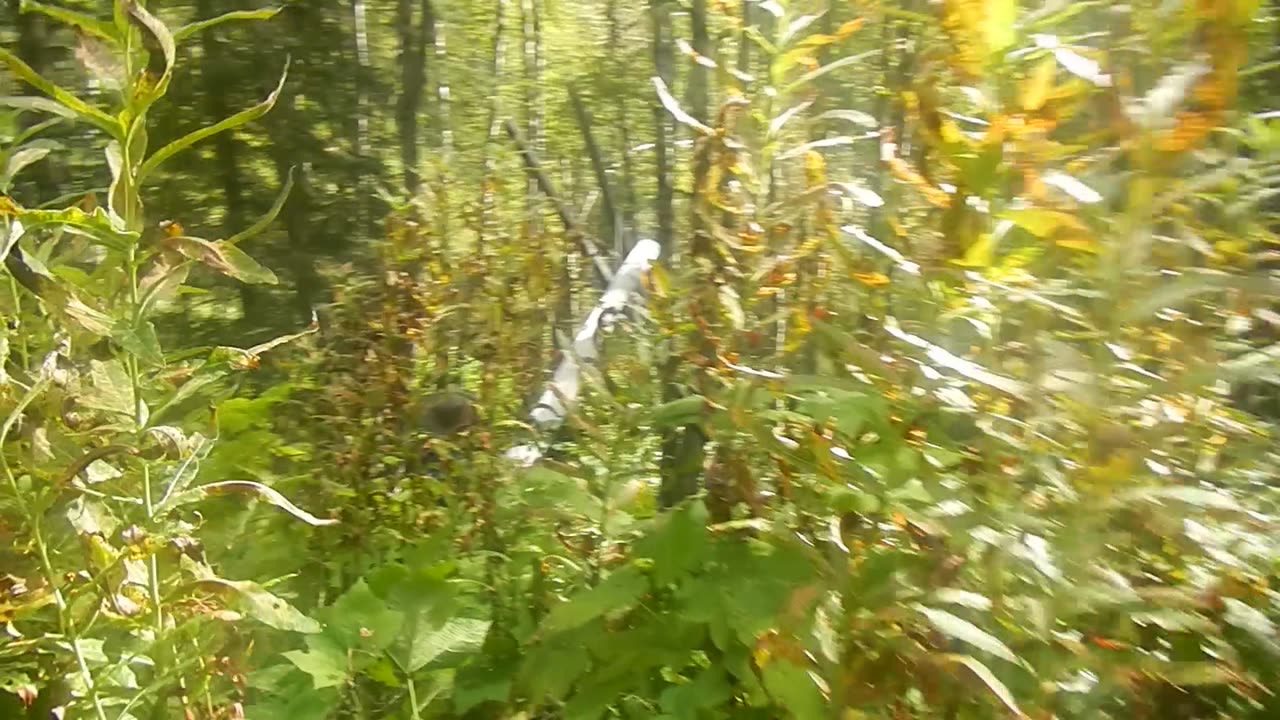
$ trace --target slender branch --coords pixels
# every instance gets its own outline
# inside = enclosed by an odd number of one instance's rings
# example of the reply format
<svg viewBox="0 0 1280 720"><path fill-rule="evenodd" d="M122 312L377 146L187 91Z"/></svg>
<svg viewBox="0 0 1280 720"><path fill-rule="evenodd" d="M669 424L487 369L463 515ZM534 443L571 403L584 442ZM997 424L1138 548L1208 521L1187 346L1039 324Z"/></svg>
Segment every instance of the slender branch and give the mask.
<svg viewBox="0 0 1280 720"><path fill-rule="evenodd" d="M620 224L620 218L613 190L609 181L606 167L601 150L592 133L592 116L576 87L571 85L568 90L572 108L583 138L597 183L600 187L608 238L616 239Z"/></svg>

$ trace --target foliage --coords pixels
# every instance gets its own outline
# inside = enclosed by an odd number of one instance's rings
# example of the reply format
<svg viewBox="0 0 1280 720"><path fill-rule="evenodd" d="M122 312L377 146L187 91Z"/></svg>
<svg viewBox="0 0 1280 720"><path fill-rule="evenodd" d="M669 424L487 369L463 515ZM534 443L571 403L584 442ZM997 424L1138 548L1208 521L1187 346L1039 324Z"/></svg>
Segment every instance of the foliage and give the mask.
<svg viewBox="0 0 1280 720"><path fill-rule="evenodd" d="M1276 187L1280 126L1272 111L1276 9L1254 1L1018 4L1015 0L689 3L375 1L253 10L207 0L168 9L119 0L110 19L28 1L23 16L73 26L84 76L1 49L0 60L34 94L9 96L0 169L7 328L0 340L4 491L0 494L5 636L0 652L4 716L266 718L1266 718L1279 712L1276 497ZM664 254L622 316L597 312L607 276L644 227L657 227ZM563 425L529 415L553 368L582 390ZM106 137L105 207L51 172L99 159ZM221 228L221 241L190 236L184 226ZM179 69L194 47L197 84ZM252 77L242 98L226 79Z"/></svg>

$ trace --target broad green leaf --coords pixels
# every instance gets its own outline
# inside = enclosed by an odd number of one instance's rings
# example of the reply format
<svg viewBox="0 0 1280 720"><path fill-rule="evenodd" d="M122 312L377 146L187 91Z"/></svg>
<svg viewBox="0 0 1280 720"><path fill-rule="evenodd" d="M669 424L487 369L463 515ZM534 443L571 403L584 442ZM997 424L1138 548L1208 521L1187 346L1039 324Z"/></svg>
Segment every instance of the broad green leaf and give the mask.
<svg viewBox="0 0 1280 720"><path fill-rule="evenodd" d="M315 614L324 622L326 635L341 643L344 648L380 652L391 646L396 640L404 622L404 614L389 607L383 599L374 594L364 579L360 579L330 606Z"/></svg>
<svg viewBox="0 0 1280 720"><path fill-rule="evenodd" d="M205 30L227 22L261 20L267 20L272 18L280 12L282 8L267 8L258 10L233 11L214 17L185 25L173 33L174 39L179 42Z"/></svg>
<svg viewBox="0 0 1280 720"><path fill-rule="evenodd" d="M242 242L255 237L266 229L275 220L288 198L293 185L294 168L290 167L284 185L269 210L249 227L223 241L224 246L235 246Z"/></svg>
<svg viewBox="0 0 1280 720"><path fill-rule="evenodd" d="M156 366L163 364L164 360L159 339L154 326L151 321L144 320L135 326L126 320L117 320L110 335L122 348L131 354L137 356L145 365Z"/></svg>
<svg viewBox="0 0 1280 720"><path fill-rule="evenodd" d="M299 669L311 676L315 689L341 686L345 684L348 674L346 657L335 649L323 645L304 651L290 651L282 654Z"/></svg>
<svg viewBox="0 0 1280 720"><path fill-rule="evenodd" d="M698 718L700 711L720 707L732 697L733 691L724 667L713 665L702 672L691 682L685 684L672 686L663 692L659 699L662 708L674 718Z"/></svg>
<svg viewBox="0 0 1280 720"><path fill-rule="evenodd" d="M619 611L630 610L648 589L648 579L634 566L626 566L612 574L596 587L578 593L565 602L554 607L543 621L541 630L546 633L557 633L573 629L604 615Z"/></svg>
<svg viewBox="0 0 1280 720"><path fill-rule="evenodd" d="M708 515L706 507L701 500L691 500L656 520L656 527L645 537L636 542L634 556L653 559L653 582L657 585L665 585L675 581L690 571L699 567L704 561L708 540L706 524Z"/></svg>
<svg viewBox="0 0 1280 720"><path fill-rule="evenodd" d="M246 615L268 626L278 630L307 634L319 633L322 629L319 623L303 614L284 600L251 581L234 581L216 577L209 573L196 581L202 585L209 585L230 590L235 593L237 607Z"/></svg>
<svg viewBox="0 0 1280 720"><path fill-rule="evenodd" d="M238 248L225 242L213 242L198 238L182 236L167 239L166 243L187 258L203 263L218 272L243 282L254 284L276 284L278 281L274 273L262 266Z"/></svg>
<svg viewBox="0 0 1280 720"><path fill-rule="evenodd" d="M778 660L764 665L761 674L764 686L771 697L797 720L817 719L827 716L827 704L823 694L807 671L800 666L785 660Z"/></svg>
<svg viewBox="0 0 1280 720"><path fill-rule="evenodd" d="M975 658L965 655L944 655L942 659L963 666L977 677L1015 717L1022 718L1028 717L1019 708L1011 692L992 672L988 667Z"/></svg>
<svg viewBox="0 0 1280 720"><path fill-rule="evenodd" d="M937 629L946 636L966 643L991 654L1016 664L1020 664L1018 657L1001 641L970 622L946 611L915 604L914 608L919 612Z"/></svg>
<svg viewBox="0 0 1280 720"><path fill-rule="evenodd" d="M54 6L32 0L21 0L21 12L38 12L68 25L76 27L92 36L118 44L119 40L115 27L110 23L79 12L62 7Z"/></svg>
<svg viewBox="0 0 1280 720"><path fill-rule="evenodd" d="M79 402L86 407L131 417L135 411L133 389L129 375L120 361L116 360L104 361L90 360L90 388L81 394Z"/></svg>
<svg viewBox="0 0 1280 720"><path fill-rule="evenodd" d="M407 654L402 658L397 658L397 662L405 673L413 673L429 664L437 658L447 653L460 653L475 652L481 647L491 625L491 621L467 618L453 618L439 628L421 627L408 642Z"/></svg>
<svg viewBox="0 0 1280 720"><path fill-rule="evenodd" d="M66 90L45 79L18 57L0 46L0 62L7 66L14 75L67 108L79 117L91 123L114 138L121 138L125 131L118 122L109 115L89 105Z"/></svg>
<svg viewBox="0 0 1280 720"><path fill-rule="evenodd" d="M140 185L164 162L178 153L216 134L234 129L263 116L273 108L281 93L288 75L288 61L285 66L277 86L264 101L214 124L193 132L166 145L158 150L147 159L138 170L136 182Z"/></svg>

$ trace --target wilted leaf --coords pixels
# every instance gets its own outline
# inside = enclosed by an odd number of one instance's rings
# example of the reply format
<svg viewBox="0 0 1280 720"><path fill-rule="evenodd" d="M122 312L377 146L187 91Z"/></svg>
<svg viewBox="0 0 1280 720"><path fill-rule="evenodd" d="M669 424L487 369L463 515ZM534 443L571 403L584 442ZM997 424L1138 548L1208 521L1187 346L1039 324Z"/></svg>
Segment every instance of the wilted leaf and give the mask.
<svg viewBox="0 0 1280 720"><path fill-rule="evenodd" d="M175 504L182 504L203 498L211 494L229 491L248 491L258 495L271 504L287 512L296 518L313 526L324 526L338 523L337 519L323 519L306 512L289 501L284 495L269 487L253 481L222 481L202 485L185 492L175 500Z"/></svg>
<svg viewBox="0 0 1280 720"><path fill-rule="evenodd" d="M225 242L212 242L198 238L182 236L167 239L166 242L184 256L202 263L223 274L243 282L258 284L276 284L278 281L274 273L262 266L238 248Z"/></svg>

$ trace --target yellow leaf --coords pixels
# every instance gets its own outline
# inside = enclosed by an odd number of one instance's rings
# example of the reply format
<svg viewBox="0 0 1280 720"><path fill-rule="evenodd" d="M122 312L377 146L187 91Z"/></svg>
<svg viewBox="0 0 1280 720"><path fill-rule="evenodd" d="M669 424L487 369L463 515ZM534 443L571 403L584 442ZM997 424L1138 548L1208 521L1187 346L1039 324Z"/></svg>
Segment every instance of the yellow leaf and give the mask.
<svg viewBox="0 0 1280 720"><path fill-rule="evenodd" d="M855 279L870 287L882 287L890 283L889 277L881 273L857 273L853 275Z"/></svg>
<svg viewBox="0 0 1280 720"><path fill-rule="evenodd" d="M841 40L846 39L864 26L865 22L865 18L859 18L845 23L837 30L836 37Z"/></svg>
<svg viewBox="0 0 1280 720"><path fill-rule="evenodd" d="M1053 84L1056 73L1056 62L1053 57L1045 57L1023 83L1021 100L1023 109L1029 112L1034 112L1043 107Z"/></svg>
<svg viewBox="0 0 1280 720"><path fill-rule="evenodd" d="M962 259L951 261L955 264L964 267L971 267L978 268L990 266L994 255L995 243L990 233L983 233L966 251Z"/></svg>

